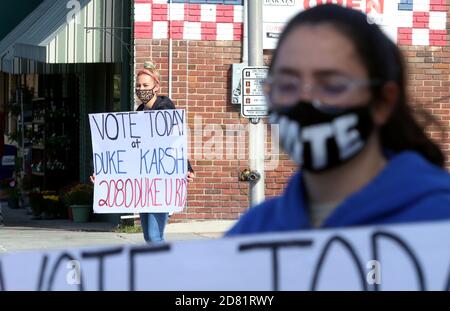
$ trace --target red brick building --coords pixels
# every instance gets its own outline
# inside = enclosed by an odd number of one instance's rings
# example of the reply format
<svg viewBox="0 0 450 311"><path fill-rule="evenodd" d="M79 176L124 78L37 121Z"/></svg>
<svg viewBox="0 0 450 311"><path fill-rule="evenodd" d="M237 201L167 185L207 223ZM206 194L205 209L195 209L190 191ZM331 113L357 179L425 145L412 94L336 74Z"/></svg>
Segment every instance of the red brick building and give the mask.
<svg viewBox="0 0 450 311"><path fill-rule="evenodd" d="M248 208L248 183L238 181L238 171L248 166L247 148L248 144L247 119L240 117L240 106L231 104L231 65L243 61L243 0L176 0L172 1L156 0L135 0L134 32L135 56L135 68L141 68L144 61L153 60L162 75L162 94L169 94L179 108L186 108L189 118L190 137L189 146L190 160L196 172L196 180L189 187L187 208L184 213L174 215L174 220L193 219L235 219ZM441 144L449 159L446 167L450 167L450 45L449 25L450 21L450 0L445 0L340 0L335 2L367 12L372 10L382 18L382 26L401 47L407 60L410 91L415 107L428 109L444 127L444 133L433 127L428 128L431 137ZM268 129L266 155L269 168L266 172L266 197L278 195L296 167L283 155L278 156L271 143L269 125ZM306 1L297 1L302 3L300 9L324 1ZM271 50L264 50L265 62L269 62Z"/></svg>

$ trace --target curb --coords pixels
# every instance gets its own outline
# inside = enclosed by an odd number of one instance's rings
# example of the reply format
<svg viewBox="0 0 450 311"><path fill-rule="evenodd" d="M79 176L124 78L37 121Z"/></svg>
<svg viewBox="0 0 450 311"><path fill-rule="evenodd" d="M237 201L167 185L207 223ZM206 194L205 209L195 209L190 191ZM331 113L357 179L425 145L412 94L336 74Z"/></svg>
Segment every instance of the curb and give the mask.
<svg viewBox="0 0 450 311"><path fill-rule="evenodd" d="M171 223L166 226L165 232L168 233L208 233L212 234L217 233L224 233L227 231L235 224L236 220L217 220L213 221L196 221L177 223Z"/></svg>

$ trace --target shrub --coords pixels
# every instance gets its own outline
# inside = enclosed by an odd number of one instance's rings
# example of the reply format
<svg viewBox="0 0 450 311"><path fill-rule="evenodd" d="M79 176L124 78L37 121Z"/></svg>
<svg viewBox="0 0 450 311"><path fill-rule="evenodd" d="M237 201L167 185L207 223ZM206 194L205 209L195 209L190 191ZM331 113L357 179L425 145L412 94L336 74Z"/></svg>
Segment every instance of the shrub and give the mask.
<svg viewBox="0 0 450 311"><path fill-rule="evenodd" d="M78 184L73 187L67 192L63 195L63 200L68 206L73 205L92 205L93 203L93 186L89 184Z"/></svg>

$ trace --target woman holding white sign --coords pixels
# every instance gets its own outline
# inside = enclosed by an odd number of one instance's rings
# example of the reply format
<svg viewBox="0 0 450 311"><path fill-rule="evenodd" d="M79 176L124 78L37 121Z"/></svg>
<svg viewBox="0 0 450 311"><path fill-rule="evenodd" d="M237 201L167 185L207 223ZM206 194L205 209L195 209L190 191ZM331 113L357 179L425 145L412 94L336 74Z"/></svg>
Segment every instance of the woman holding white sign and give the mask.
<svg viewBox="0 0 450 311"><path fill-rule="evenodd" d="M169 97L165 96L159 96L158 93L160 89L160 80L159 75L152 62L146 62L143 69L139 70L136 79L136 88L135 93L141 104L137 107L136 111L153 110L160 110L175 109L175 105ZM146 242L160 242L164 241L164 230L169 217L169 213L162 212L158 213L154 212L155 213L140 213L140 217L144 238ZM190 183L195 176L192 168L188 160L188 172L187 179ZM95 175L91 176L91 181L95 183Z"/></svg>
<svg viewBox="0 0 450 311"><path fill-rule="evenodd" d="M270 121L280 125L280 142L283 148L301 168L291 179L284 193L279 197L273 198L250 210L227 235L309 229L450 219L450 174L443 169L445 162L444 155L437 145L427 137L423 127L417 122L409 105L405 77L405 70L400 50L386 35L361 12L336 5L320 5L312 9L301 12L288 23L280 37L277 48L274 54L265 87L270 110Z"/></svg>
<svg viewBox="0 0 450 311"><path fill-rule="evenodd" d="M138 71L136 79L136 95L141 103L136 110L138 111L149 110L156 110L175 109L175 105L169 97L157 95L160 89L160 83L159 74L152 62L146 62L144 65L144 69ZM169 217L169 213L140 213L140 219L145 241L148 242L160 242L164 241L164 230ZM192 168L188 160L188 181L191 182L195 176Z"/></svg>

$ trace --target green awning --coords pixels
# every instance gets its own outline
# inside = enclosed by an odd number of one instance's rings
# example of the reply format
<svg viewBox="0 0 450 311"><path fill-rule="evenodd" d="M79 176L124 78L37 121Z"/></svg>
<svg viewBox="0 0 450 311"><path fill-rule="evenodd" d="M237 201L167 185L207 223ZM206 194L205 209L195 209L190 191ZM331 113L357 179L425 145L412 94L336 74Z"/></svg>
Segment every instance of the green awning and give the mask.
<svg viewBox="0 0 450 311"><path fill-rule="evenodd" d="M123 32L122 24L124 12L123 8L124 0L78 0L80 4L80 9L76 19L72 18L75 7L67 4L78 2L76 1L46 0L29 15L7 36L0 43L0 70L11 73L46 73L66 71L78 64L89 63L118 63L122 61L122 36Z"/></svg>

